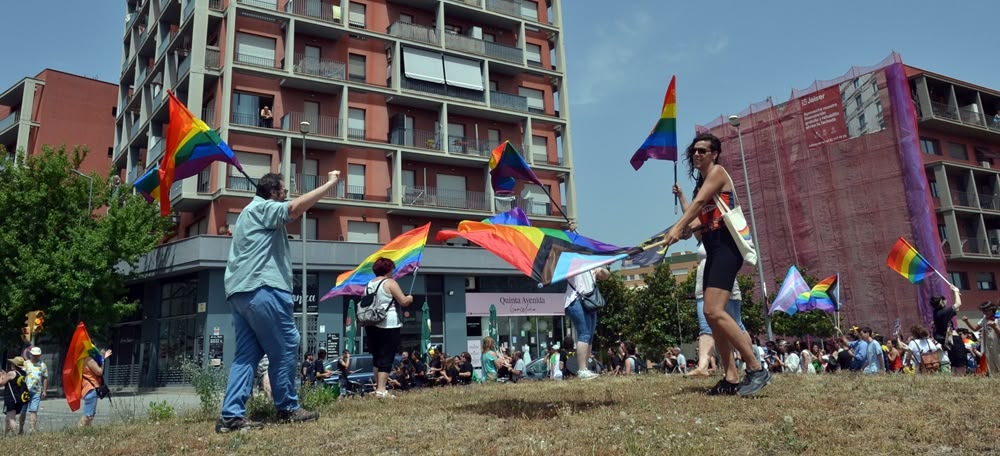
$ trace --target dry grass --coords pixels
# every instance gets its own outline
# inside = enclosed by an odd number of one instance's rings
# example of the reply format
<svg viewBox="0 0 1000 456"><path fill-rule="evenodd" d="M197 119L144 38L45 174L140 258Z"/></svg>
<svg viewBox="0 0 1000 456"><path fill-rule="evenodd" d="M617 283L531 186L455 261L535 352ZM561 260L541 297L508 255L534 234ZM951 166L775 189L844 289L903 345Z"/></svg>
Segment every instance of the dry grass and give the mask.
<svg viewBox="0 0 1000 456"><path fill-rule="evenodd" d="M50 434L31 440L20 438L5 442L8 454L90 454L113 455L192 454L537 454L541 455L642 454L1000 454L1000 401L996 397L1000 384L996 379L937 376L780 376L756 398L706 397L703 393L715 379L688 380L675 376L652 375L628 378L601 378L593 381L525 382L515 385L483 385L461 388L440 388L405 394L394 400L357 399L341 401L322 409L319 422L291 425L270 425L261 430L217 436L210 418L177 418L163 423L103 427Z"/></svg>

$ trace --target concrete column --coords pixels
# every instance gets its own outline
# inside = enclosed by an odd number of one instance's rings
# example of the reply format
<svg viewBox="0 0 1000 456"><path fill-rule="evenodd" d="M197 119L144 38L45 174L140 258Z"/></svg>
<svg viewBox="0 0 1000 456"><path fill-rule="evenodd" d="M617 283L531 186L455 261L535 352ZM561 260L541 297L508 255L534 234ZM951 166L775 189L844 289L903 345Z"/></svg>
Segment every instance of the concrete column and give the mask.
<svg viewBox="0 0 1000 456"><path fill-rule="evenodd" d="M438 46L444 47L445 39L445 18L444 7L443 2L437 2L438 4L436 15L436 21L435 32L437 36L438 42Z"/></svg>
<svg viewBox="0 0 1000 456"><path fill-rule="evenodd" d="M343 86L341 90L340 101L340 109L339 122L337 134L338 138L342 139L346 138L347 125L349 120L349 102L348 104L349 92L347 86ZM344 177L346 179L346 173Z"/></svg>
<svg viewBox="0 0 1000 456"><path fill-rule="evenodd" d="M282 174L283 184L287 190L291 188L291 172L292 168L291 164L292 146L291 135L284 138L282 145L282 149L281 162L279 172Z"/></svg>
<svg viewBox="0 0 1000 456"><path fill-rule="evenodd" d="M19 115L17 129L18 131L17 138L13 152L15 164L19 163L19 156L27 157L31 153L29 140L31 136L31 126L34 116L33 107L36 91L41 89L44 84L40 81L32 79L25 79Z"/></svg>
<svg viewBox="0 0 1000 456"><path fill-rule="evenodd" d="M530 116L525 119L524 128L524 133L522 136L522 154L527 154L526 160L530 165L534 165L534 152L532 149L532 132L533 124Z"/></svg>
<svg viewBox="0 0 1000 456"><path fill-rule="evenodd" d="M398 91L400 90L401 86L402 71L401 70L402 62L401 45L399 41L395 41L393 45L393 59L391 79L392 81L392 89Z"/></svg>
<svg viewBox="0 0 1000 456"><path fill-rule="evenodd" d="M226 11L226 36L221 46L224 56L223 69L221 73L222 83L222 90L220 95L222 100L219 116L219 129L220 135L225 141L229 141L228 134L231 117L232 101L232 80L233 72L232 68L234 59L236 30L235 26L237 17L235 8L228 8Z"/></svg>
<svg viewBox="0 0 1000 456"><path fill-rule="evenodd" d="M554 25L560 30L556 40L556 52L557 68L564 76L560 78L558 89L559 93L559 111L562 119L565 123L562 127L562 140L563 166L569 169L566 175L566 183L565 188L566 192L561 203L567 206L567 216L572 220L576 220L577 216L575 194L575 180L573 176L573 152L570 127L571 123L570 118L568 85L565 77L567 73L565 43L563 32L563 24L561 0L553 0L553 7Z"/></svg>
<svg viewBox="0 0 1000 456"><path fill-rule="evenodd" d="M917 99L920 117L921 120L931 117L933 112L928 88L927 84L926 77L921 77L916 80Z"/></svg>
<svg viewBox="0 0 1000 456"><path fill-rule="evenodd" d="M484 73L485 101L487 106L491 106L491 99L490 78L489 61L484 59Z"/></svg>
<svg viewBox="0 0 1000 456"><path fill-rule="evenodd" d="M491 213L496 213L496 205L495 194L492 186L490 172L488 165L484 170L485 178L484 176L485 188L485 192L487 200L487 207Z"/></svg>
<svg viewBox="0 0 1000 456"><path fill-rule="evenodd" d="M440 130L438 133L441 139L440 143L441 151L448 154L449 149L448 145L450 141L448 134L448 104L443 102L440 114L440 118L439 122L440 126ZM426 186L426 181L424 185Z"/></svg>
<svg viewBox="0 0 1000 456"><path fill-rule="evenodd" d="M286 28L285 45L285 54L283 70L290 75L292 74L295 63L295 55L294 51L295 47L295 30L297 21L294 19L290 19L288 27Z"/></svg>
<svg viewBox="0 0 1000 456"><path fill-rule="evenodd" d="M391 196L393 204L400 205L402 204L402 182L401 178L402 174L402 153L399 149L392 153L391 161L392 159L392 174L391 178L392 191Z"/></svg>

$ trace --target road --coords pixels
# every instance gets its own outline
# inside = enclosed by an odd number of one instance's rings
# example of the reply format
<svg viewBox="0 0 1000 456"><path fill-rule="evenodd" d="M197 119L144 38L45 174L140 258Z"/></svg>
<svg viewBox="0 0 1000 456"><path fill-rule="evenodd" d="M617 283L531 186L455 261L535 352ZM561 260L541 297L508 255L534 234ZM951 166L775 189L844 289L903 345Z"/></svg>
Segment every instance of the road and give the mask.
<svg viewBox="0 0 1000 456"><path fill-rule="evenodd" d="M108 399L99 400L95 421L95 425L117 424L137 420L146 420L151 402L165 402L174 408L175 412L179 414L196 409L200 406L199 399L192 388L163 388L153 392L123 395L113 395L110 404ZM64 397L50 397L42 401L38 415L40 432L58 431L77 425L82 415L82 403L79 411L71 412ZM27 433L28 424L27 418L25 424Z"/></svg>

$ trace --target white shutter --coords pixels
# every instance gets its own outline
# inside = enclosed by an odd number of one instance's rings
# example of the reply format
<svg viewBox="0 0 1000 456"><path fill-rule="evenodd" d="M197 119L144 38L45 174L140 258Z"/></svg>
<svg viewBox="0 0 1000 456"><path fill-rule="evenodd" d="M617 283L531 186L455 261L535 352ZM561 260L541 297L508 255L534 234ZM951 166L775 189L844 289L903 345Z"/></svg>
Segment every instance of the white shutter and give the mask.
<svg viewBox="0 0 1000 456"><path fill-rule="evenodd" d="M533 157L536 162L539 161L545 162L548 160L547 149L547 138L544 136L538 136L532 135L532 141L531 152Z"/></svg>
<svg viewBox="0 0 1000 456"><path fill-rule="evenodd" d="M235 152L236 157L246 173L253 179L260 179L263 175L271 172L271 155L241 152ZM229 176L244 176L234 166L228 165Z"/></svg>
<svg viewBox="0 0 1000 456"><path fill-rule="evenodd" d="M357 108L349 108L348 134L350 139L356 139L361 140L365 139L365 110Z"/></svg>
<svg viewBox="0 0 1000 456"><path fill-rule="evenodd" d="M483 79L480 62L475 60L466 59L448 55L443 56L445 76L448 85L468 89L481 91L484 90Z"/></svg>
<svg viewBox="0 0 1000 456"><path fill-rule="evenodd" d="M355 164L348 164L347 197L353 199L364 199L365 191L365 179L366 169L365 165Z"/></svg>
<svg viewBox="0 0 1000 456"><path fill-rule="evenodd" d="M242 57L247 57L246 62L263 65L268 63L273 66L275 59L275 46L276 41L272 38L244 33L237 33L236 42L237 61Z"/></svg>
<svg viewBox="0 0 1000 456"><path fill-rule="evenodd" d="M443 61L441 54L414 48L407 47L403 47L404 75L409 78L416 79L439 84L444 84L445 80Z"/></svg>
<svg viewBox="0 0 1000 456"><path fill-rule="evenodd" d="M348 231L347 242L374 243L378 243L379 241L378 235L379 227L378 223L353 221L348 221Z"/></svg>
<svg viewBox="0 0 1000 456"><path fill-rule="evenodd" d="M468 204L466 196L466 178L463 176L458 176L443 174L437 174L437 185L438 205L446 207L463 208L467 208Z"/></svg>
<svg viewBox="0 0 1000 456"><path fill-rule="evenodd" d="M528 62L541 63L541 46L527 42L526 47L526 53Z"/></svg>
<svg viewBox="0 0 1000 456"><path fill-rule="evenodd" d="M527 105L529 109L535 109L544 111L544 92L534 89L523 87L519 87L518 91L520 96L527 98Z"/></svg>
<svg viewBox="0 0 1000 456"><path fill-rule="evenodd" d="M358 3L351 2L349 5L349 24L364 27L366 26L366 5Z"/></svg>
<svg viewBox="0 0 1000 456"><path fill-rule="evenodd" d="M536 21L538 21L538 4L536 1L526 0L522 0L520 3L520 11L522 17Z"/></svg>

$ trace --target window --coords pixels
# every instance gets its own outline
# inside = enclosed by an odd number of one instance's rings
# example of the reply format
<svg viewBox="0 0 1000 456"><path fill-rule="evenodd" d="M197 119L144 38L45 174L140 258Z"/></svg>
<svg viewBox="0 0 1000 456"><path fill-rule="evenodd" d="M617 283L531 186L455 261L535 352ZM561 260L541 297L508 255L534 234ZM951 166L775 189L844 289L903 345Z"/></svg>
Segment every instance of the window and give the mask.
<svg viewBox="0 0 1000 456"><path fill-rule="evenodd" d="M447 125L449 152L456 153L465 153L466 142L465 133L465 125L463 124L449 122Z"/></svg>
<svg viewBox="0 0 1000 456"><path fill-rule="evenodd" d="M488 129L487 132L488 147L492 150L494 148L500 145L501 141L501 131L498 129Z"/></svg>
<svg viewBox="0 0 1000 456"><path fill-rule="evenodd" d="M480 61L461 58L449 55L444 55L443 58L445 78L447 85L471 90L484 91L483 79L483 75Z"/></svg>
<svg viewBox="0 0 1000 456"><path fill-rule="evenodd" d="M859 128L862 132L863 131L865 130L867 125L866 121L866 117L864 113L863 112L858 116Z"/></svg>
<svg viewBox="0 0 1000 456"><path fill-rule="evenodd" d="M307 217L306 219L306 240L317 240L318 226L318 221L315 217L311 218Z"/></svg>
<svg viewBox="0 0 1000 456"><path fill-rule="evenodd" d="M348 137L353 140L365 140L366 136L365 133L365 123L366 112L364 109L356 108L349 108Z"/></svg>
<svg viewBox="0 0 1000 456"><path fill-rule="evenodd" d="M962 160L968 160L968 156L966 147L964 144L956 143L948 143L948 152L950 157L955 159Z"/></svg>
<svg viewBox="0 0 1000 456"><path fill-rule="evenodd" d="M926 154L933 155L941 155L939 144L937 140L925 138L920 138L920 147L922 152Z"/></svg>
<svg viewBox="0 0 1000 456"><path fill-rule="evenodd" d="M936 180L933 180L929 181L929 187L933 198L939 198L938 186L937 185Z"/></svg>
<svg viewBox="0 0 1000 456"><path fill-rule="evenodd" d="M862 98L860 94L859 94L855 96L856 109L861 110L862 108L863 103Z"/></svg>
<svg viewBox="0 0 1000 456"><path fill-rule="evenodd" d="M859 80L858 78L855 78L852 82L854 88L859 88L860 85Z"/></svg>
<svg viewBox="0 0 1000 456"><path fill-rule="evenodd" d="M962 290L968 290L969 288L965 272L948 272L949 281L957 287Z"/></svg>
<svg viewBox="0 0 1000 456"><path fill-rule="evenodd" d="M411 24L415 21L413 16L409 14L401 13L399 17L399 22L404 23Z"/></svg>
<svg viewBox="0 0 1000 456"><path fill-rule="evenodd" d="M233 92L233 105L231 116L231 122L238 125L257 126L261 123L260 114L260 110L263 105L270 105L270 101L265 100L262 104L260 96L247 93Z"/></svg>
<svg viewBox="0 0 1000 456"><path fill-rule="evenodd" d="M881 114L882 114L882 105L880 101L876 102L876 108L878 113Z"/></svg>
<svg viewBox="0 0 1000 456"><path fill-rule="evenodd" d="M349 80L357 82L366 82L366 57L362 55L351 53L353 54L349 54Z"/></svg>
<svg viewBox="0 0 1000 456"><path fill-rule="evenodd" d="M350 242L373 243L379 243L378 238L379 224L377 223L357 221L348 221L348 232L347 241Z"/></svg>
<svg viewBox="0 0 1000 456"><path fill-rule="evenodd" d="M495 92L499 91L497 81L493 80L491 80L490 79L489 84L490 91Z"/></svg>
<svg viewBox="0 0 1000 456"><path fill-rule="evenodd" d="M531 112L541 113L545 113L544 98L544 92L540 90L523 87L519 87L518 91L520 96L527 98L527 106Z"/></svg>
<svg viewBox="0 0 1000 456"><path fill-rule="evenodd" d="M351 2L349 6L349 25L364 28L366 27L366 5L358 3Z"/></svg>
<svg viewBox="0 0 1000 456"><path fill-rule="evenodd" d="M996 286L994 273L990 272L978 272L977 275L977 288L980 290L997 290Z"/></svg>
<svg viewBox="0 0 1000 456"><path fill-rule="evenodd" d="M244 33L237 33L236 39L235 62L246 64L272 68L275 68L275 46L276 40L272 38Z"/></svg>
<svg viewBox="0 0 1000 456"><path fill-rule="evenodd" d="M942 241L943 242L947 240L946 224L938 224L939 236Z"/></svg>
<svg viewBox="0 0 1000 456"><path fill-rule="evenodd" d="M547 138L544 136L537 136L533 135L532 138L531 154L535 163L545 163L548 161L547 142Z"/></svg>
<svg viewBox="0 0 1000 456"><path fill-rule="evenodd" d="M349 164L348 167L347 194L347 198L359 200L363 200L365 195L365 185L366 169L365 165L357 164Z"/></svg>
<svg viewBox="0 0 1000 456"><path fill-rule="evenodd" d="M878 92L878 85L877 81L873 80L871 85L873 92L877 94Z"/></svg>
<svg viewBox="0 0 1000 456"><path fill-rule="evenodd" d="M529 64L534 64L540 66L542 61L541 58L541 46L527 42L526 46L526 50L527 60Z"/></svg>
<svg viewBox="0 0 1000 456"><path fill-rule="evenodd" d="M462 27L460 26L453 25L449 24L446 24L444 28L447 33L454 34L461 34L462 32Z"/></svg>
<svg viewBox="0 0 1000 456"><path fill-rule="evenodd" d="M489 42L495 42L496 38L494 34L490 33L485 33L484 31L483 36L483 40Z"/></svg>
<svg viewBox="0 0 1000 456"><path fill-rule="evenodd" d="M538 21L538 2L530 0L522 0L520 3L520 12L522 17L536 21Z"/></svg>

